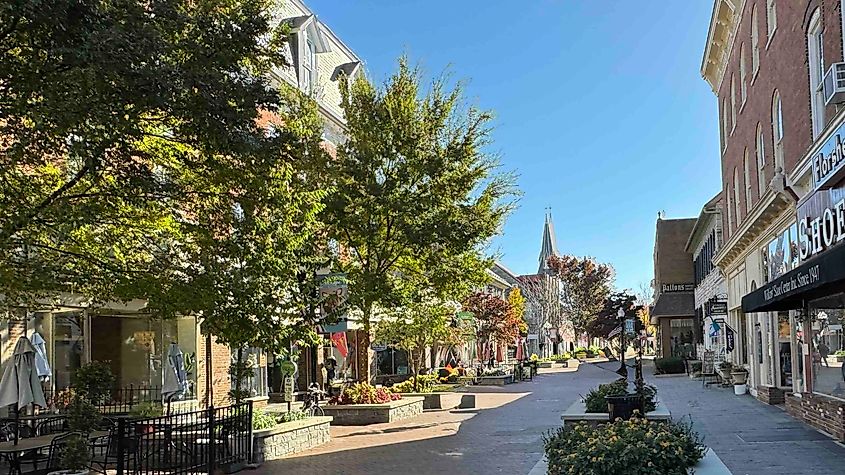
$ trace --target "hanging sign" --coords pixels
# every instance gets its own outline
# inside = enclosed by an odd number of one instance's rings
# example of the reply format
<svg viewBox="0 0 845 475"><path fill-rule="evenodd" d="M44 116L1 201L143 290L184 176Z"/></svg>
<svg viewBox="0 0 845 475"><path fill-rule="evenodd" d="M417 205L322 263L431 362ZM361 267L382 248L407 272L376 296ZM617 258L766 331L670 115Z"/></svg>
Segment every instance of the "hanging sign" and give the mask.
<svg viewBox="0 0 845 475"><path fill-rule="evenodd" d="M625 322L625 332L629 334L633 334L635 330L634 329L634 320L632 319L626 319Z"/></svg>
<svg viewBox="0 0 845 475"><path fill-rule="evenodd" d="M709 301L708 304L708 315L712 317L713 316L726 316L728 312L727 311L727 302L723 301Z"/></svg>
<svg viewBox="0 0 845 475"><path fill-rule="evenodd" d="M726 351L729 353L733 351L735 347L735 332L731 327L726 325Z"/></svg>

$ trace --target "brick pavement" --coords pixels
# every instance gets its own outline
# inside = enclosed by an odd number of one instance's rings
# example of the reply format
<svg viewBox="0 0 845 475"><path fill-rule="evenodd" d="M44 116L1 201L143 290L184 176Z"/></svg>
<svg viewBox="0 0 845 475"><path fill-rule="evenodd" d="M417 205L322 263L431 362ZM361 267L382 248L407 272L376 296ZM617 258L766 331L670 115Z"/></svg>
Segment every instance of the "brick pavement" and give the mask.
<svg viewBox="0 0 845 475"><path fill-rule="evenodd" d="M580 395L600 383L612 380L614 376L586 364L577 372L553 372L539 375L532 381L500 387L474 387L471 392L476 394L477 409L473 410L433 411L416 418L389 424L353 427L333 427L331 443L282 460L266 463L253 474L363 474L386 473L423 475L428 474L463 474L492 473L527 474L542 456L542 433L560 425L560 413Z"/></svg>
<svg viewBox="0 0 845 475"><path fill-rule="evenodd" d="M652 371L646 370L646 380L658 387L658 396L672 412L673 419L688 417L692 420L694 429L705 437L705 442L735 475L793 475L802 474L825 475L845 475L845 448L830 438L788 415L783 408L764 404L749 395L736 396L731 388L702 388L701 381L682 376L654 378ZM619 368L617 363L602 366L609 371Z"/></svg>

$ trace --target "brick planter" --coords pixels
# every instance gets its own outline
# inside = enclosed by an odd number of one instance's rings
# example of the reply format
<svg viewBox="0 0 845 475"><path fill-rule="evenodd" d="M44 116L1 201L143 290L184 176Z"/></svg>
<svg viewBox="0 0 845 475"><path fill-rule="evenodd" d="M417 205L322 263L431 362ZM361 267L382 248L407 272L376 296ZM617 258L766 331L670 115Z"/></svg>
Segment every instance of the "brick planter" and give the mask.
<svg viewBox="0 0 845 475"><path fill-rule="evenodd" d="M845 441L845 402L821 395L810 393L802 393L800 397L790 394L786 396L786 410L792 416L834 437L840 441Z"/></svg>
<svg viewBox="0 0 845 475"><path fill-rule="evenodd" d="M253 431L253 455L255 463L262 463L266 461L274 460L327 443L330 439L330 427L331 417L314 417L301 420L279 424L272 428Z"/></svg>
<svg viewBox="0 0 845 475"><path fill-rule="evenodd" d="M402 399L383 404L366 404L332 405L323 406L324 414L333 417L332 425L365 425L392 422L417 416L423 412L424 397L403 397Z"/></svg>
<svg viewBox="0 0 845 475"><path fill-rule="evenodd" d="M757 399L767 404L771 405L784 404L786 391L780 388L768 386L757 386Z"/></svg>

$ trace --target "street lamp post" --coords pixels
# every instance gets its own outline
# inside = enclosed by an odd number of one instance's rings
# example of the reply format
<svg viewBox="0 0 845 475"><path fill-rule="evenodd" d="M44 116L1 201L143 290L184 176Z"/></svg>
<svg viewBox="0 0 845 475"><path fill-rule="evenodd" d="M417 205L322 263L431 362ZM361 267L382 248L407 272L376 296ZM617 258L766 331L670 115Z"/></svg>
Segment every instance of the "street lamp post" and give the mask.
<svg viewBox="0 0 845 475"><path fill-rule="evenodd" d="M621 344L620 357L621 366L617 372L619 374L627 379L628 374L627 367L625 361L625 352L626 348L625 341L626 332L624 327L625 323L625 312L621 306L618 310L617 315L620 325L622 325L622 330L620 333Z"/></svg>

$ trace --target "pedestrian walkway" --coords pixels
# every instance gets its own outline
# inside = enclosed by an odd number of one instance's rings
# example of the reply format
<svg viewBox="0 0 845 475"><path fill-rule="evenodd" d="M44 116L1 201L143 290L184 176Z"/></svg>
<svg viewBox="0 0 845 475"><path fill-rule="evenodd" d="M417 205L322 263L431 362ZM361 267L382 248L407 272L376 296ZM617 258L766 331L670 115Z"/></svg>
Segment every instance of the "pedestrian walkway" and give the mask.
<svg viewBox="0 0 845 475"><path fill-rule="evenodd" d="M845 475L845 448L830 438L788 415L782 408L765 404L748 395L736 396L732 389L712 387L704 389L700 380L692 380L686 375L656 378L648 368L646 380L658 388L658 397L670 410L675 420L685 417L691 418L694 429L705 437L705 442L735 475L791 475L802 474L825 475ZM615 365L600 365L606 370L613 371L619 368Z"/></svg>

